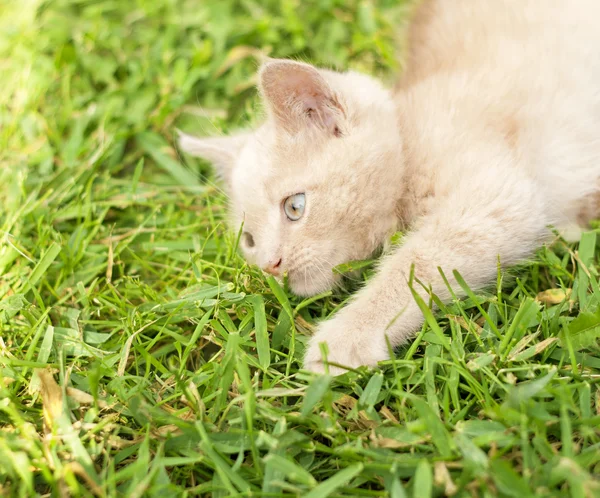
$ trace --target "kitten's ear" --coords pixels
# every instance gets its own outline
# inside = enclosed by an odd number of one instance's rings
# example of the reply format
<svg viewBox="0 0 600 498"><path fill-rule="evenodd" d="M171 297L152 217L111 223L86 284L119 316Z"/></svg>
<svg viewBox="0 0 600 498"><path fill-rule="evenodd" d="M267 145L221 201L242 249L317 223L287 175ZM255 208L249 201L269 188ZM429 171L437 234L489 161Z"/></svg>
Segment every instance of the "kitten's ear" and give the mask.
<svg viewBox="0 0 600 498"><path fill-rule="evenodd" d="M251 135L251 132L243 132L229 136L199 138L184 133L178 130L178 142L181 149L187 153L194 156L200 157L212 163L220 177L227 181L230 181L231 173L243 146Z"/></svg>
<svg viewBox="0 0 600 498"><path fill-rule="evenodd" d="M261 92L272 114L287 131L294 133L309 125L316 125L332 135L340 136L344 117L344 109L335 93L318 69L310 65L288 60L280 60L274 59L263 64L259 72L259 82Z"/></svg>

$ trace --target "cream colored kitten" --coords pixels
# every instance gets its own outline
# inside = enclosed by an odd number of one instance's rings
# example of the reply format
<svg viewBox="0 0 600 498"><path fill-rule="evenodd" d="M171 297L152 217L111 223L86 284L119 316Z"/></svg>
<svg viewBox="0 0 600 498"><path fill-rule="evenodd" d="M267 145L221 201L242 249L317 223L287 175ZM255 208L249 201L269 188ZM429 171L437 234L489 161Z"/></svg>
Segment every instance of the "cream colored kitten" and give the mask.
<svg viewBox="0 0 600 498"><path fill-rule="evenodd" d="M247 258L275 276L287 271L293 292L309 296L334 287L338 278L331 268L345 261L369 257L396 229L411 227L402 245L380 263L378 272L344 309L318 327L305 356L306 369L324 371L319 343L327 343L330 362L342 366L374 365L390 356L386 336L392 346L404 343L424 321L407 284L412 264L416 276L444 301L451 296L438 271L439 266L453 285L452 271L457 269L471 287L477 289L495 280L498 259L507 266L525 259L551 235L549 225L571 231L599 214L600 164L600 3L596 0L428 0L421 5L412 26L408 69L395 89L389 91L372 78L351 72L338 73L283 59L264 63L259 74L260 88L268 113L267 121L254 132L231 137L199 139L182 135L181 148L214 162L226 179L233 206L233 228L244 222L242 249ZM333 374L345 371L332 365ZM414 289L427 296L417 284Z"/></svg>

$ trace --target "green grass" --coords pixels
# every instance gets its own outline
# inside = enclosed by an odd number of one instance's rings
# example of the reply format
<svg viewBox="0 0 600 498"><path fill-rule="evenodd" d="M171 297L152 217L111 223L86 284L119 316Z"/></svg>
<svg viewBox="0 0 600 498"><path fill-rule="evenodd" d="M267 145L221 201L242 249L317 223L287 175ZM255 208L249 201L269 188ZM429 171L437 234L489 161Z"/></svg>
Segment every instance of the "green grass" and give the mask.
<svg viewBox="0 0 600 498"><path fill-rule="evenodd" d="M600 497L600 296L596 231L586 234L578 247L557 243L486 293L475 293L432 314L415 340L377 370L353 372L339 378L313 377L299 371L303 351L315 321L330 314L348 296L326 295L314 301L295 298L245 264L235 249L236 237L224 228L224 198L211 180L209 165L180 157L172 145L176 126L201 135L255 121L254 74L260 54L304 59L338 68L351 67L388 77L396 70L394 38L407 7L393 0L238 0L136 0L5 0L0 11L0 51L3 77L0 108L0 496L340 496L577 497Z"/></svg>

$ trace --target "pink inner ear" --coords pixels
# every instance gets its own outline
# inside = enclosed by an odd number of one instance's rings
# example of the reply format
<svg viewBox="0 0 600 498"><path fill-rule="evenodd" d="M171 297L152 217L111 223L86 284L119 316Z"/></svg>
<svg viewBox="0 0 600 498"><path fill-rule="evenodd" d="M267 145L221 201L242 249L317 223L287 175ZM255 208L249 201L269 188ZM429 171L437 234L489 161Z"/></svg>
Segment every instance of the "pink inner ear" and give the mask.
<svg viewBox="0 0 600 498"><path fill-rule="evenodd" d="M343 112L329 86L317 69L308 65L287 61L279 61L268 64L262 71L262 89L275 114L280 120L284 127L294 131L306 125L307 121L324 128L338 137L340 132L337 122L343 116Z"/></svg>
<svg viewBox="0 0 600 498"><path fill-rule="evenodd" d="M311 112L316 110L318 105L317 99L313 96L308 96L303 99L303 103L306 111L310 114Z"/></svg>
<svg viewBox="0 0 600 498"><path fill-rule="evenodd" d="M308 89L299 88L294 100L296 100L296 105L299 105L302 114L308 117L314 123L323 127L337 136L341 134L336 122L340 116L333 99L322 93L316 94Z"/></svg>
<svg viewBox="0 0 600 498"><path fill-rule="evenodd" d="M329 105L324 101L320 106L316 99L308 99L305 102L305 113L312 121L322 126L327 130L333 133L337 136L340 136L340 130L336 123L337 119L339 119L339 113L334 109L333 104ZM310 100L314 100L311 104Z"/></svg>

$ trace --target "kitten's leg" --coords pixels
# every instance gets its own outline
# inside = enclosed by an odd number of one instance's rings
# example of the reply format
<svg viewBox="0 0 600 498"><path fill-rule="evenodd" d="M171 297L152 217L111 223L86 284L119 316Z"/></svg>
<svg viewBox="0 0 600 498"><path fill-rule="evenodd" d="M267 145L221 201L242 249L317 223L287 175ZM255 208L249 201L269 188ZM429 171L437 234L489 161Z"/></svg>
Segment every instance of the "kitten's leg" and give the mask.
<svg viewBox="0 0 600 498"><path fill-rule="evenodd" d="M504 180L504 185L469 185L468 191L459 189L422 220L417 229L406 237L404 244L382 262L377 273L349 304L331 319L321 324L310 342L305 359L305 368L319 372L324 371L319 343L328 343L328 361L350 367L374 364L389 357L386 335L392 346L400 345L413 335L423 322L423 316L412 295L408 283L411 267L414 263L414 275L427 286L441 299L446 302L451 296L438 270L440 266L457 294L461 294L459 286L455 285L452 271L456 268L473 290L492 283L497 271L498 256L503 265L512 265L529 256L549 234L543 201L535 185L524 179ZM415 283L412 287L429 301L423 288ZM342 369L330 367L330 373L343 373Z"/></svg>

